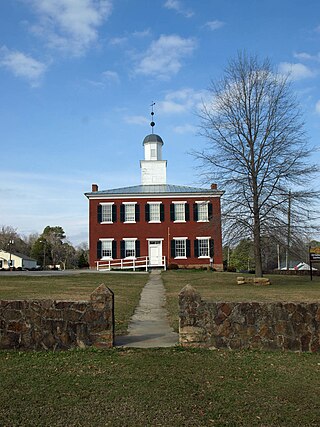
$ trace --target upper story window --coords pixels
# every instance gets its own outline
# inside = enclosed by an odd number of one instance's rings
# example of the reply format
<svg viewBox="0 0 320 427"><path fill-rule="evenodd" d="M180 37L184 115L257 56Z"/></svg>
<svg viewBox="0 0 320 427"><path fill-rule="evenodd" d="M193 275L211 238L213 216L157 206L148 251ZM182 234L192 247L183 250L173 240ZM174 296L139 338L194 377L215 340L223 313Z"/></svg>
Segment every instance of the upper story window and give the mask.
<svg viewBox="0 0 320 427"><path fill-rule="evenodd" d="M198 221L207 221L209 220L208 211L208 202L201 202L199 203L198 204Z"/></svg>
<svg viewBox="0 0 320 427"><path fill-rule="evenodd" d="M177 203L175 204L174 205L174 215L175 221L185 221L185 204L183 203Z"/></svg>
<svg viewBox="0 0 320 427"><path fill-rule="evenodd" d="M209 220L212 215L212 205L213 204L208 201L196 201L194 205L194 220L198 222L208 222Z"/></svg>
<svg viewBox="0 0 320 427"><path fill-rule="evenodd" d="M185 222L189 220L189 205L186 201L183 201L179 202L172 202L170 209L170 211L171 221L178 222Z"/></svg>
<svg viewBox="0 0 320 427"><path fill-rule="evenodd" d="M100 203L98 206L98 222L101 223L111 223L116 222L116 207L113 202L108 202L106 203Z"/></svg>
<svg viewBox="0 0 320 427"><path fill-rule="evenodd" d="M112 222L112 208L113 204L109 203L107 204L102 204L102 222Z"/></svg>
<svg viewBox="0 0 320 427"><path fill-rule="evenodd" d="M135 204L126 204L125 207L125 222L135 222Z"/></svg>
<svg viewBox="0 0 320 427"><path fill-rule="evenodd" d="M130 223L134 223L140 220L139 216L140 217L139 205L135 202L123 202L121 206L120 207L120 218L122 222Z"/></svg>
<svg viewBox="0 0 320 427"><path fill-rule="evenodd" d="M148 222L154 223L158 223L162 221L164 221L164 205L160 202L148 202L145 206L145 220Z"/></svg>

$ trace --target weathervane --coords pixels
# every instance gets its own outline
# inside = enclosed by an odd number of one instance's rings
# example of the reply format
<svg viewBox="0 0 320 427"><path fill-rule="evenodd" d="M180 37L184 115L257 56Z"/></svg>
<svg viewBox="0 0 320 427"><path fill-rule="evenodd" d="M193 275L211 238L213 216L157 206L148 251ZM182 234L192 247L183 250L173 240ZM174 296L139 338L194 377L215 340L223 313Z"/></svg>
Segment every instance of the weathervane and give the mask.
<svg viewBox="0 0 320 427"><path fill-rule="evenodd" d="M155 125L155 122L153 120L154 113L153 108L155 104L155 102L152 102L151 106L150 104L151 108L151 121L150 125L152 128L152 135L153 133L153 129Z"/></svg>

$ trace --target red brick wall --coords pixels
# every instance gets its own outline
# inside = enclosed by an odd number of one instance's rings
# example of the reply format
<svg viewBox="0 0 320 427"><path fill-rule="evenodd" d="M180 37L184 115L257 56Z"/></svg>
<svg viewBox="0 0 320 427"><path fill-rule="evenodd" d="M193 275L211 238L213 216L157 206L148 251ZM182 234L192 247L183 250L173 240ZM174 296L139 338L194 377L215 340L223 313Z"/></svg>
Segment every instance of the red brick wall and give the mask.
<svg viewBox="0 0 320 427"><path fill-rule="evenodd" d="M184 196L165 198L151 196L143 198L104 199L90 199L89 204L89 235L90 257L90 266L95 269L97 258L97 241L101 238L114 238L117 242L117 258L120 258L120 241L124 238L137 238L140 242L140 256L148 256L148 243L147 239L163 238L163 256L166 256L168 263L175 263L182 266L193 265L209 265L209 259L199 259L194 257L194 251L193 242L197 237L206 236L211 237L214 241L214 259L213 264L220 268L222 267L222 249L221 226L220 201L220 197L184 197ZM171 259L170 248L170 240L174 237L186 237L190 239L191 247L191 257L187 259L181 259L177 260ZM190 211L190 220L185 223L175 223L170 220L170 206L173 201L185 201L189 203ZM102 224L98 223L97 212L97 208L100 202L113 202L117 207L117 222L112 224ZM194 221L193 216L193 205L195 201L202 201L210 200L213 208L212 220L208 223L202 223ZM145 206L148 201L161 201L164 205L164 221L158 224L149 223L145 221ZM136 223L127 223L120 222L120 206L123 202L137 202L140 206L140 221Z"/></svg>

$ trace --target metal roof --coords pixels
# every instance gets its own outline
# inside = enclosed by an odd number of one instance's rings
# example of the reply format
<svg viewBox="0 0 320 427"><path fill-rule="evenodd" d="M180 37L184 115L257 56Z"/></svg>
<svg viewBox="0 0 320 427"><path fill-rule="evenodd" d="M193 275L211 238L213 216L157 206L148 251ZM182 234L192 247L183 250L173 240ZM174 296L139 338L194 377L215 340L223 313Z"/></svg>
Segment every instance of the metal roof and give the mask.
<svg viewBox="0 0 320 427"><path fill-rule="evenodd" d="M162 139L159 135L155 134L150 134L146 136L143 141L143 146L146 143L155 142L159 142L163 145L164 144Z"/></svg>
<svg viewBox="0 0 320 427"><path fill-rule="evenodd" d="M214 189L209 189L194 187L177 185L165 184L161 184L157 185L141 185L111 189L94 192L88 192L84 194L88 197L93 196L100 197L98 196L121 195L144 195L148 194L152 195L175 194L199 194L222 195L223 193L222 191Z"/></svg>

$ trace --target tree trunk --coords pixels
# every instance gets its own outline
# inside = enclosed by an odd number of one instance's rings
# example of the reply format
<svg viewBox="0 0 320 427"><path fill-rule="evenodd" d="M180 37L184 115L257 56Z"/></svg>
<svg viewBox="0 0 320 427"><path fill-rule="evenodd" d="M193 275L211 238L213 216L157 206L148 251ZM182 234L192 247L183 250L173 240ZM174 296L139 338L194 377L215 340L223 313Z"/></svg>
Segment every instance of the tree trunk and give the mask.
<svg viewBox="0 0 320 427"><path fill-rule="evenodd" d="M258 213L254 215L254 246L255 266L255 276L257 277L261 277L263 276L262 267L261 246L260 229L260 222L259 215Z"/></svg>

